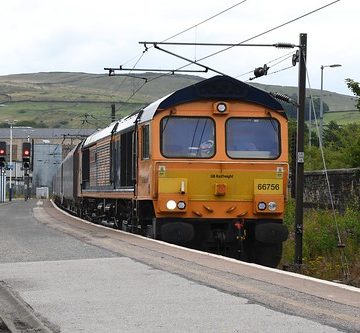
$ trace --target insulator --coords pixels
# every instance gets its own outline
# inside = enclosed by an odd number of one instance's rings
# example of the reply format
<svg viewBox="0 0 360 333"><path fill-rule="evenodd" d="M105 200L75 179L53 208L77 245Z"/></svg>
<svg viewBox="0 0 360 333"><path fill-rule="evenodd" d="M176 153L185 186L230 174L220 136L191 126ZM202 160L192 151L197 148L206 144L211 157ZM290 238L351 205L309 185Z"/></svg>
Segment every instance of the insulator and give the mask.
<svg viewBox="0 0 360 333"><path fill-rule="evenodd" d="M279 42L279 43L274 44L275 47L280 48L294 48L295 46L294 44L288 43Z"/></svg>
<svg viewBox="0 0 360 333"><path fill-rule="evenodd" d="M278 93L271 93L271 95L272 95L276 98L280 100L282 100L286 102L289 102L290 100L290 98L286 95Z"/></svg>
<svg viewBox="0 0 360 333"><path fill-rule="evenodd" d="M299 63L299 51L298 49L294 55L293 53L292 60L292 65L295 66L298 61Z"/></svg>
<svg viewBox="0 0 360 333"><path fill-rule="evenodd" d="M259 67L254 70L254 76L257 78L262 76L267 75L267 73L269 68L265 63L263 67Z"/></svg>
<svg viewBox="0 0 360 333"><path fill-rule="evenodd" d="M291 98L286 95L278 93L270 92L270 95L279 100L295 105L296 105L298 104L291 99Z"/></svg>
<svg viewBox="0 0 360 333"><path fill-rule="evenodd" d="M255 77L260 77L264 75L264 71L263 67L259 67L255 69L254 72Z"/></svg>

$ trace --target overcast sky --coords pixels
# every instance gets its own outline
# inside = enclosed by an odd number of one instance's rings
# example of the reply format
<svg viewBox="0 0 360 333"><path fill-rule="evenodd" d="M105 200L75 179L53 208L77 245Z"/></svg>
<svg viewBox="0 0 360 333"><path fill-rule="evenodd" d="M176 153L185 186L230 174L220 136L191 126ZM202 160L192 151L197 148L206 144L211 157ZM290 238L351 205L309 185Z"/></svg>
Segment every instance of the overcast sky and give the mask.
<svg viewBox="0 0 360 333"><path fill-rule="evenodd" d="M152 48L143 54L144 49L138 41L162 41L192 26L198 26L168 41L184 42L239 43L330 3L335 0L246 0L232 9L202 24L198 23L240 2L239 0L134 0L130 1L122 0L2 0L1 5L0 31L1 35L0 75L54 71L70 71L94 73L105 73L103 67L117 67L122 64L127 67L175 69L188 63ZM359 50L360 44L358 39L360 2L356 0L341 0L312 14L250 41L250 43L272 44L278 42L299 43L299 33L308 33L308 44L307 65L310 81L306 86L320 89L321 65L342 64L337 68L324 68L324 89L345 94L352 95L345 83L346 77L360 82ZM248 80L253 74L243 74L265 64L269 66L268 76L253 81L266 84L298 86L298 66L281 71L291 65L291 58L284 59L296 50L261 47L236 47L199 62L244 81ZM163 46L173 52L193 60L198 60L219 50L213 47L175 46ZM190 65L189 69L199 68ZM211 71L207 76L215 75Z"/></svg>

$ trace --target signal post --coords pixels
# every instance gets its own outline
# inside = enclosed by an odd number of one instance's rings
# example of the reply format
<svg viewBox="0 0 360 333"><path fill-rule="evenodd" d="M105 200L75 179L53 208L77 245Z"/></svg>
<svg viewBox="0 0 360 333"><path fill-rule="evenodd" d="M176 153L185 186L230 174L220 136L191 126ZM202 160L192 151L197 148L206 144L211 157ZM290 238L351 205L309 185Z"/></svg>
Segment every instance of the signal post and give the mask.
<svg viewBox="0 0 360 333"><path fill-rule="evenodd" d="M22 148L22 160L24 175L24 198L26 202L30 197L29 178L29 172L31 168L30 157L31 159L31 143L27 142L24 142Z"/></svg>
<svg viewBox="0 0 360 333"><path fill-rule="evenodd" d="M0 142L0 203L5 202L6 194L6 142Z"/></svg>

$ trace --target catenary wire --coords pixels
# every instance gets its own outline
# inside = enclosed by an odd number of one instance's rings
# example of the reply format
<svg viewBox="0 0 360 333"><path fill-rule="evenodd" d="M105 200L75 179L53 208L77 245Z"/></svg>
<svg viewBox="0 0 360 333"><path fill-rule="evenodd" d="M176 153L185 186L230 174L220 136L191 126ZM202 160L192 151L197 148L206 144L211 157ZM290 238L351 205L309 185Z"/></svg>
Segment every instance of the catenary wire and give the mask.
<svg viewBox="0 0 360 333"><path fill-rule="evenodd" d="M248 0L243 0L221 11L202 21L171 36L163 40L162 42L165 42L182 34L207 22L215 18L236 7L241 4L245 3ZM167 75L169 74L163 74L158 77L156 77L148 81L146 81L133 93L127 98L126 102L128 102L136 93L142 89L145 84L163 76ZM145 53L150 47L144 50L140 56L141 57L134 57L123 64L123 65L137 58L139 58L133 66L132 69L134 69L141 59ZM121 88L124 83L126 79L126 76L121 83L119 89Z"/></svg>
<svg viewBox="0 0 360 333"><path fill-rule="evenodd" d="M296 21L312 14L330 6L340 1L341 0L335 0L325 5L315 9L295 18L285 22L272 28L265 31L247 39L239 43L238 44L238 45L242 44L259 37L271 32L287 25ZM209 55L199 59L199 60L195 62L197 63L202 60L209 58L218 54L226 51L236 46L237 45L234 45L213 53ZM148 81L149 82L167 75L170 75L168 74L162 74L156 77L155 77ZM189 63L187 64L182 66L178 68L177 69L177 70L182 69L192 64L193 63Z"/></svg>
<svg viewBox="0 0 360 333"><path fill-rule="evenodd" d="M236 7L241 4L245 3L248 0L243 0L223 10L204 20L199 23L194 25L190 27L163 40L162 42L165 42L182 34L194 28L196 28L200 25L209 21L212 19L213 19Z"/></svg>
<svg viewBox="0 0 360 333"><path fill-rule="evenodd" d="M341 0L336 0L316 9L306 13L300 16L274 27L247 39L235 45L227 47L223 49L213 53L198 60L200 61L211 57L226 51L236 46L247 42L257 38L271 32L287 25L305 17L323 9L336 3L340 1Z"/></svg>
<svg viewBox="0 0 360 333"><path fill-rule="evenodd" d="M234 8L241 4L242 4L249 0L243 0L209 17L200 22L173 35L164 39L160 42L165 42L189 31L192 29L196 28L201 25L217 17ZM132 61L137 58L139 57L137 56L135 56L123 63L123 65L124 65ZM150 46L149 49L153 47L154 46Z"/></svg>
<svg viewBox="0 0 360 333"><path fill-rule="evenodd" d="M330 6L340 1L341 0L336 0L327 4L316 9L306 13L300 16L286 22L276 26L261 33L247 39L237 44L241 44L249 41L264 35L278 29L296 21ZM226 51L234 47L235 46L230 46L200 59L196 62L209 58L218 54ZM145 84L162 77L170 74L162 74L149 80L142 85L141 85L139 89L137 89L136 93L141 90L141 89ZM191 63L182 66L176 69L181 69L186 67L190 65ZM130 98L127 99L127 101L135 95L134 93L133 93ZM173 37L172 35L169 39ZM186 28L184 31L187 30ZM143 51L142 56L144 53Z"/></svg>
<svg viewBox="0 0 360 333"><path fill-rule="evenodd" d="M272 65L271 68L290 58L292 57L293 51L286 53L286 54L276 58L265 63L268 65L278 60L279 61ZM253 73L254 70L251 70L247 72L236 76L234 77L237 78ZM272 72L267 75L272 74L277 72ZM287 69L294 66L289 66L291 67L284 68ZM278 59L283 59L281 60Z"/></svg>

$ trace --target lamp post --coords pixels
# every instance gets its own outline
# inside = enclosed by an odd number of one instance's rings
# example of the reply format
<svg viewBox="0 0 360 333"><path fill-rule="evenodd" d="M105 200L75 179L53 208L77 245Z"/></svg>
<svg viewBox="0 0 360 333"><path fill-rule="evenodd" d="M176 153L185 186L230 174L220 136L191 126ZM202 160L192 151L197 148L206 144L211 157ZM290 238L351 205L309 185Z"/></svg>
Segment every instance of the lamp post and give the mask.
<svg viewBox="0 0 360 333"><path fill-rule="evenodd" d="M323 72L324 68L328 67L332 68L336 67L340 67L343 65L339 64L334 64L330 65L321 65L321 82L320 101L320 141L322 144L323 134L323 118L324 114L323 109Z"/></svg>
<svg viewBox="0 0 360 333"><path fill-rule="evenodd" d="M12 131L13 129L13 125L18 121L16 120L11 120L13 121L6 120L10 126L10 148L9 159L10 167L9 184L9 201L12 201L12 166L13 168L12 161L12 143L13 135Z"/></svg>

